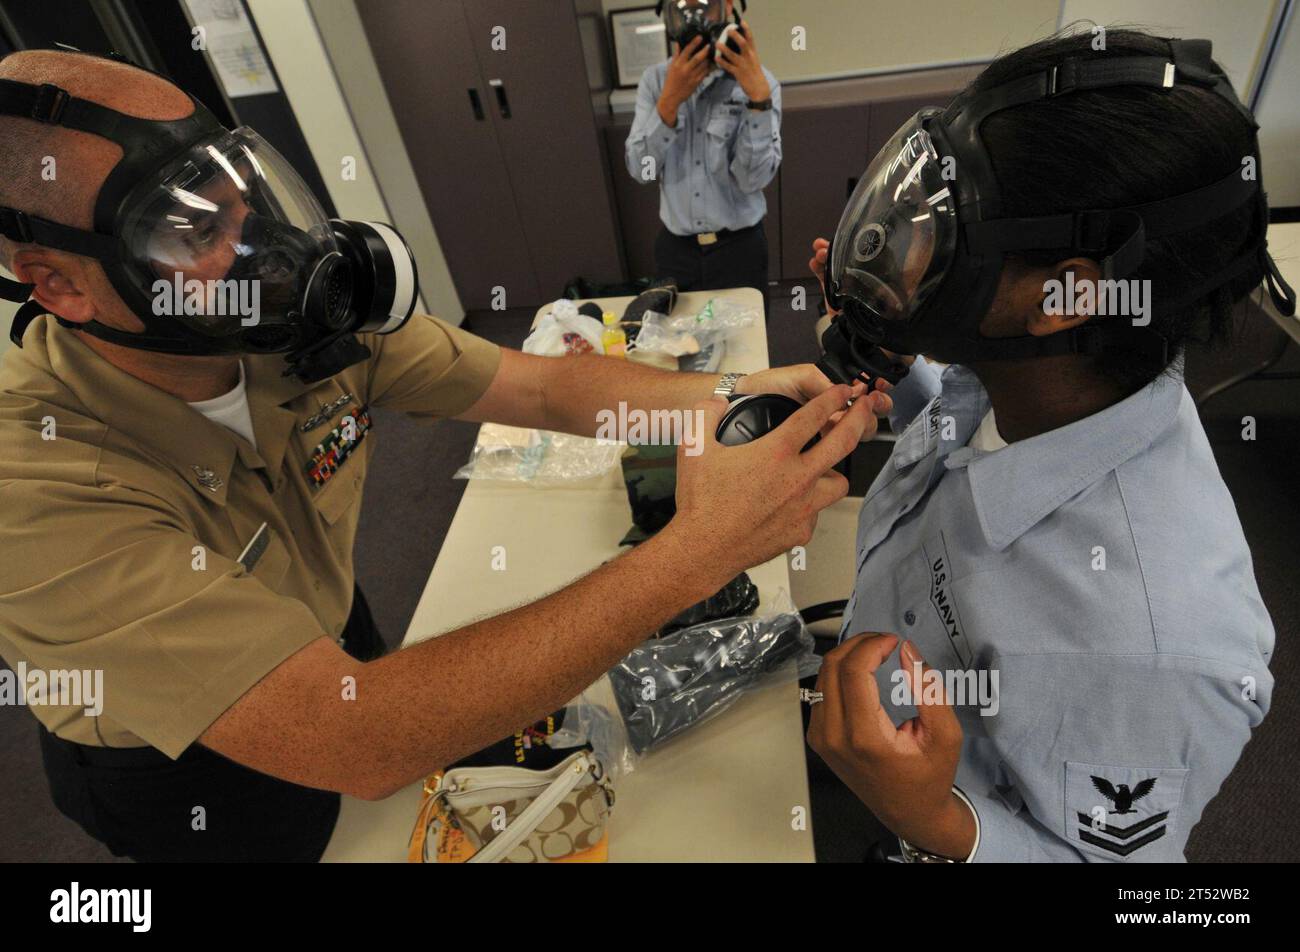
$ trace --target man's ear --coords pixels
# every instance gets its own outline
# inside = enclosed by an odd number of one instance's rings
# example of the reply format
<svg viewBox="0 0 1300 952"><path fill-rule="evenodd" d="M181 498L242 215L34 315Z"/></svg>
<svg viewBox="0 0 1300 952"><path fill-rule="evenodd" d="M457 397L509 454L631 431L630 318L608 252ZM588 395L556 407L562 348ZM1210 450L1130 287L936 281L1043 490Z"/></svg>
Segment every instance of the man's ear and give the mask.
<svg viewBox="0 0 1300 952"><path fill-rule="evenodd" d="M1026 330L1031 336L1045 336L1082 325L1095 314L1098 288L1097 282L1101 276L1100 268L1093 259L1075 257L1058 262L1052 269L1050 277L1043 282L1040 306L1029 313Z"/></svg>
<svg viewBox="0 0 1300 952"><path fill-rule="evenodd" d="M22 249L13 254L12 272L19 281L33 285L32 297L52 313L71 322L84 323L91 321L96 315L96 306L84 288L84 272L72 265L67 256L53 254L45 249Z"/></svg>

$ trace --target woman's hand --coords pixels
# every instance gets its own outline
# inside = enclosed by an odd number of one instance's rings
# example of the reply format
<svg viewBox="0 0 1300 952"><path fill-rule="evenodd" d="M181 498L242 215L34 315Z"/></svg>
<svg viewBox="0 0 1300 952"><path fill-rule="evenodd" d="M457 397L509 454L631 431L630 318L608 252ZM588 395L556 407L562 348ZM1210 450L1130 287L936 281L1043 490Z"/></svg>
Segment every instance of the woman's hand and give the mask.
<svg viewBox="0 0 1300 952"><path fill-rule="evenodd" d="M976 823L971 811L952 791L963 740L962 729L940 682L937 702L925 688L939 673L929 668L909 641L904 643L899 658L918 716L895 727L880 701L875 673L899 643L897 635L868 633L851 637L825 656L816 687L824 699L813 706L807 742L888 828L917 847L942 856L965 860L974 846Z"/></svg>
<svg viewBox="0 0 1300 952"><path fill-rule="evenodd" d="M828 314L835 316L840 312L832 308L826 293L826 272L828 265L828 253L830 245L829 241L820 237L813 240L813 255L809 262L810 271L818 278L822 291ZM899 360L905 365L910 367L915 359L915 355L902 355L880 348L882 352L892 359Z"/></svg>

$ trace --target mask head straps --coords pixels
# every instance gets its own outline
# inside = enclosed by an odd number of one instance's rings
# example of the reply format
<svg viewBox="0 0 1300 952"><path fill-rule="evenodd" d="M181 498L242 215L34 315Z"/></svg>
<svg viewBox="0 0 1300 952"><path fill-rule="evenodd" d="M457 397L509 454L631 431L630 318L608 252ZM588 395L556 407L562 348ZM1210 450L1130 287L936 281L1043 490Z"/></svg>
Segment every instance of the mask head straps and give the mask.
<svg viewBox="0 0 1300 952"><path fill-rule="evenodd" d="M1248 179L1241 168L1200 189L1136 206L1015 219L999 218L1000 200L979 132L983 120L1002 110L1079 91L1121 86L1168 89L1177 84L1189 84L1212 90L1236 109L1254 133L1259 127L1251 111L1239 100L1226 76L1213 64L1210 40L1167 40L1169 56L1146 55L1088 58L1072 57L1048 69L1022 76L987 90L960 95L936 118L950 144L984 169L986 182L963 208L968 218L963 228L972 254L999 257L1005 252L1035 250L1071 250L1097 259L1104 279L1129 276L1143 264L1146 241L1179 234L1227 214L1254 200L1260 243L1154 310L1167 313L1184 308L1257 266L1263 267L1267 288L1278 310L1289 316L1295 313L1295 296L1266 249L1267 203L1260 186L1259 171ZM1167 341L1153 329L1095 321L1050 337L1024 340L1024 356L1058 353L1096 353L1114 343L1167 360ZM1001 339L996 345L1000 356L1016 356L1014 339ZM1258 164L1258 142L1252 151Z"/></svg>
<svg viewBox="0 0 1300 952"><path fill-rule="evenodd" d="M740 16L747 11L747 0L736 0L739 6L740 13L735 13L733 8L733 16L738 24ZM655 8L655 13L657 17L662 17L665 4L665 0L657 0Z"/></svg>
<svg viewBox="0 0 1300 952"><path fill-rule="evenodd" d="M113 110L96 102L76 97L54 84L35 84L0 78L0 115L17 117L85 132L115 142L124 152L99 189L94 211L94 230L86 230L45 219L8 206L0 206L0 235L19 243L33 243L104 261L117 259L120 249L114 226L119 208L132 190L151 172L203 136L219 132L225 127L196 99L189 97L194 109L187 117L174 120L143 119ZM26 302L15 316L9 337L20 346L22 333L35 317L48 312L37 301L28 301L33 285L0 277L0 298ZM131 65L155 75L159 73L129 63L122 55L114 53L103 57ZM93 331L106 338L122 332L96 326ZM144 344L148 335L125 335L134 346ZM91 326L72 324L57 318L63 326L90 331ZM69 50L80 55L98 55Z"/></svg>

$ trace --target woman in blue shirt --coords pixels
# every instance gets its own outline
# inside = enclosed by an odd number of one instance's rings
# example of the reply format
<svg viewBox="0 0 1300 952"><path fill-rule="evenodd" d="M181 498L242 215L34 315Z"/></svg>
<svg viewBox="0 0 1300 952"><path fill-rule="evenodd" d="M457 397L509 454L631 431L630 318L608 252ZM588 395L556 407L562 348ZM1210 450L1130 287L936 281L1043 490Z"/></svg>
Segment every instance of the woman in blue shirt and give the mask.
<svg viewBox="0 0 1300 952"><path fill-rule="evenodd" d="M900 353L922 354L891 392L898 443L864 500L857 540L858 572L839 647L827 657L814 695L809 743L901 841L905 857L919 861L1180 861L1187 836L1269 708L1274 630L1256 586L1249 548L1181 373L1185 342L1226 337L1235 304L1267 279L1280 308L1295 308L1262 243L1268 217L1259 184L1255 127L1201 41L1171 41L1124 29L1044 40L996 60L947 110L918 114L876 158L850 201L832 246L818 240L811 265L863 338Z"/></svg>

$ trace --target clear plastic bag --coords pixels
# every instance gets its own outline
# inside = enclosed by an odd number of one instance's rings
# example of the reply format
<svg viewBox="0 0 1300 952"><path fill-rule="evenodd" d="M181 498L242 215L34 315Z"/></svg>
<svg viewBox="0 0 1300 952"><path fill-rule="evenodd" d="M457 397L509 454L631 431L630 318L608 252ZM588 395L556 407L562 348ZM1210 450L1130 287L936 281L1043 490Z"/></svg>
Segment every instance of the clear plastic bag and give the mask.
<svg viewBox="0 0 1300 952"><path fill-rule="evenodd" d="M468 462L453 475L459 479L481 479L528 483L535 486L554 485L601 476L617 465L626 447L625 443L560 433L492 424L484 424Z"/></svg>
<svg viewBox="0 0 1300 952"><path fill-rule="evenodd" d="M754 324L761 313L758 309L741 305L727 299L711 298L698 313L669 316L653 311L646 311L629 355L666 355L676 359L680 370L688 372L712 373L717 372L737 332Z"/></svg>
<svg viewBox="0 0 1300 952"><path fill-rule="evenodd" d="M761 314L758 310L726 299L712 297L698 313L669 316L650 310L643 315L640 329L636 334L634 345L637 350L668 354L677 357L696 353L733 335L738 331L753 325Z"/></svg>
<svg viewBox="0 0 1300 952"><path fill-rule="evenodd" d="M579 312L576 305L571 300L559 299L551 304L551 309L539 319L535 327L525 340L522 347L523 352L545 356L569 356L587 353L604 354L601 322Z"/></svg>
<svg viewBox="0 0 1300 952"><path fill-rule="evenodd" d="M650 639L638 646L571 705L566 716L561 747L590 742L602 759L616 774L633 771L639 758L653 751L659 744L724 711L750 690L785 680L795 680L815 674L821 668L812 637L784 592L779 592L774 609L765 614L712 621L679 630L661 638Z"/></svg>

